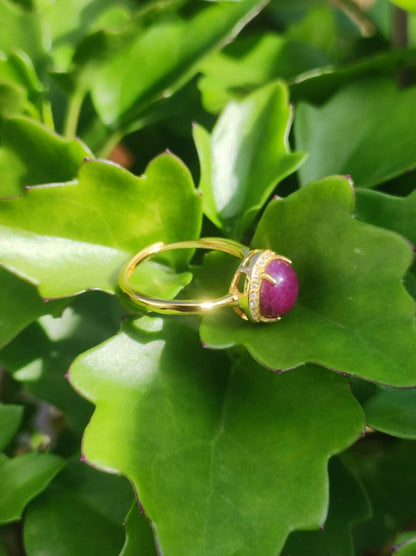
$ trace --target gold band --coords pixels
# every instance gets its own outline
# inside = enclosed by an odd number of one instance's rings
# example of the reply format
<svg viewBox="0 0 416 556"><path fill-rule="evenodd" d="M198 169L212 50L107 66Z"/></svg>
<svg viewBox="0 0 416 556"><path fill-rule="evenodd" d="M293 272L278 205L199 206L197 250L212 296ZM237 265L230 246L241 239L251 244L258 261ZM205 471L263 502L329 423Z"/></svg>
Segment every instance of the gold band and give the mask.
<svg viewBox="0 0 416 556"><path fill-rule="evenodd" d="M122 269L119 276L119 284L121 289L137 307L145 311L152 311L164 314L173 315L181 315L185 313L192 314L201 314L217 307L238 305L239 301L239 295L230 293L218 299L210 301L190 300L169 300L146 296L133 288L129 281L130 277L138 264L155 255L164 252L175 249L194 249L198 248L221 251L242 259L246 257L251 250L234 241L228 239L218 238L200 238L202 239L178 242L170 244L165 244L161 242L150 245L139 252L130 260L126 264Z"/></svg>
<svg viewBox="0 0 416 556"><path fill-rule="evenodd" d="M153 244L145 248L132 257L121 270L119 277L120 288L134 305L145 312L154 312L167 315L202 314L219 307L232 307L242 318L256 322L270 322L279 320L280 316L269 318L262 316L260 309L260 284L263 279L274 282L272 277L265 273L265 268L270 261L277 259L290 264L288 259L269 250L251 250L237 242L223 238L201 238L196 240L183 241L169 244L161 242ZM176 249L206 249L224 252L239 258L241 262L236 271L230 285L228 293L222 297L212 300L171 300L148 296L135 289L130 282L130 278L136 267L147 259L157 254Z"/></svg>

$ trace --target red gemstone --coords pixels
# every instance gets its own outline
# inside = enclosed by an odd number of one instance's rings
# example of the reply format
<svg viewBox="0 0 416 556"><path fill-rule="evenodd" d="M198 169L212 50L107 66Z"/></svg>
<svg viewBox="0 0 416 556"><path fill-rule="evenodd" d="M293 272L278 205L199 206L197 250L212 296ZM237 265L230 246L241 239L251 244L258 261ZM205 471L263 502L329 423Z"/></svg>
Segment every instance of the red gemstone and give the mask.
<svg viewBox="0 0 416 556"><path fill-rule="evenodd" d="M286 313L292 308L296 301L299 289L297 275L290 264L280 259L275 259L268 264L264 272L274 279L276 283L275 284L264 278L260 287L260 310L263 317L274 319Z"/></svg>

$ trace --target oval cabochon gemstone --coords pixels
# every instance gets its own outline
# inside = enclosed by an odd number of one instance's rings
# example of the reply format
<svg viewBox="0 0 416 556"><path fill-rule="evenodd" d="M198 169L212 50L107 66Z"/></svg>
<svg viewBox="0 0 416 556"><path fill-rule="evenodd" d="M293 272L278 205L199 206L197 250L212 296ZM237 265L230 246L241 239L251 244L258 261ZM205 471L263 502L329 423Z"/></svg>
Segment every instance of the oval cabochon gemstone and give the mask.
<svg viewBox="0 0 416 556"><path fill-rule="evenodd" d="M263 279L260 288L260 309L262 316L272 319L276 318L286 313L292 308L296 301L299 289L297 275L290 264L280 259L275 259L268 264L264 272L276 281L275 285L267 279Z"/></svg>

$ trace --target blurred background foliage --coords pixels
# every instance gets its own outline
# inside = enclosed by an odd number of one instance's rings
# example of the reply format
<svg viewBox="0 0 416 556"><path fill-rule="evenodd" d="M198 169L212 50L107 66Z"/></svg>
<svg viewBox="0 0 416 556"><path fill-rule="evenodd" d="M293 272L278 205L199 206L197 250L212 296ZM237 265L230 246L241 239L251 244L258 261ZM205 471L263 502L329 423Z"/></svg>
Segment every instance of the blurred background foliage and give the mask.
<svg viewBox="0 0 416 556"><path fill-rule="evenodd" d="M308 182L334 173L351 174L357 189L355 214L359 220L398 232L415 243L415 184L416 50L416 9L413 1L361 0L282 0L260 1L147 0L0 0L0 154L1 198L14 198L30 186L74 180L85 159L108 158L140 176L154 156L169 149L188 166L194 183L211 182L201 169L206 151L204 127L219 146L234 152L247 122L225 141L219 121L231 129L230 101L243 112L266 91L277 91L284 111L263 112L262 129L278 128L279 118L284 117L279 154L286 165L274 169L258 197L233 215L234 225L206 206L201 235L218 235L218 226L249 243L266 202L277 192L283 198ZM151 529L135 503L133 490L125 478L103 474L79 461L82 435L94 407L71 387L64 376L75 357L117 334L123 311L113 297L96 292L48 302L48 310L21 270L12 275L2 267L0 382L0 507L0 555L156 555ZM371 430L354 446L331 460L329 514L323 531L291 533L282 553L286 556L317 555L385 555L394 547L398 555L416 554L415 466L415 390L402 392L354 378L351 389L363 407ZM177 292L189 282L186 275L161 278L161 291ZM137 330L127 322L125 336L149 336L154 330ZM406 288L416 297L414 271L406 276ZM184 196L184 207L200 206ZM126 175L114 170L114 182ZM98 168L102 180L113 178ZM194 234L198 222L187 223ZM10 302L19 298L24 309ZM111 292L111 282L100 288Z"/></svg>

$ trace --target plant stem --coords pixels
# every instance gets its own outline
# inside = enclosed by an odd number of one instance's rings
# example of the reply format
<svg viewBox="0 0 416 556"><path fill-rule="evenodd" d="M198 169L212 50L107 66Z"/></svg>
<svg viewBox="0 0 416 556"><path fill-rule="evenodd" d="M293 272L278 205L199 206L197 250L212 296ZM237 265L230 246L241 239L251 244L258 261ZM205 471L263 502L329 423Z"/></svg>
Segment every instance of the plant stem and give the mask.
<svg viewBox="0 0 416 556"><path fill-rule="evenodd" d="M107 158L111 153L115 147L121 140L125 134L121 130L117 130L112 133L104 144L100 149L98 153L98 158Z"/></svg>
<svg viewBox="0 0 416 556"><path fill-rule="evenodd" d="M64 136L69 139L75 138L81 109L83 102L85 94L83 90L77 90L72 97L69 103L64 125Z"/></svg>
<svg viewBox="0 0 416 556"><path fill-rule="evenodd" d="M44 99L41 106L42 118L43 123L47 126L52 130L55 130L55 125L54 121L53 114L50 102L45 99Z"/></svg>
<svg viewBox="0 0 416 556"><path fill-rule="evenodd" d="M374 35L376 31L376 27L373 21L369 17L360 7L354 0L332 0L334 5L338 6L353 22L359 29L363 37L370 37Z"/></svg>

